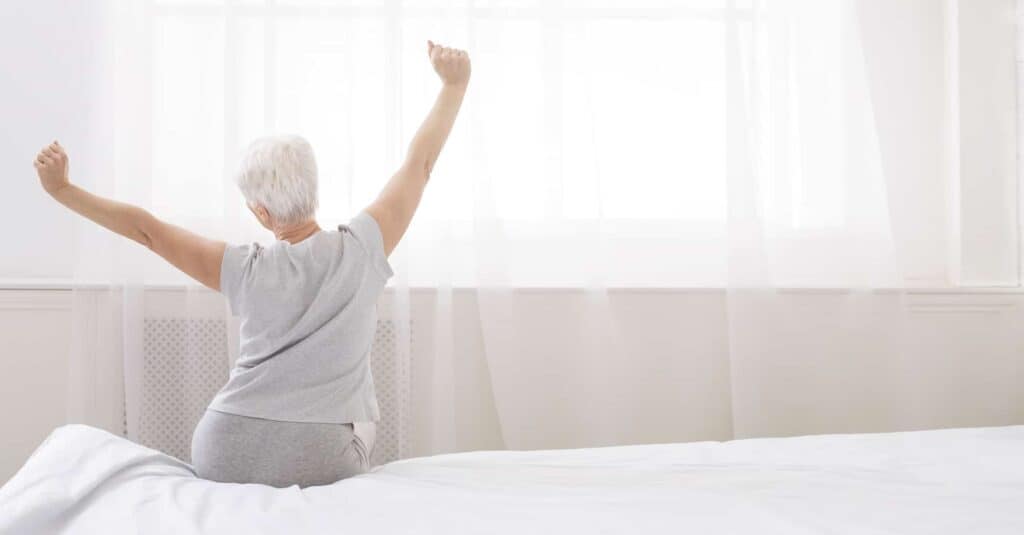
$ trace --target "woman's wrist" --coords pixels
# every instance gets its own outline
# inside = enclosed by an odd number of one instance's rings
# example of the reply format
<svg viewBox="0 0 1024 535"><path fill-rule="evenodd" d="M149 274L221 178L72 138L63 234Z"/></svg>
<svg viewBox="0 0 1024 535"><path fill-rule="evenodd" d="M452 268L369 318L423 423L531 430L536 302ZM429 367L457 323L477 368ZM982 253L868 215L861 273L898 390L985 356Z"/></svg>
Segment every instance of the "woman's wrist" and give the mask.
<svg viewBox="0 0 1024 535"><path fill-rule="evenodd" d="M44 188L47 193L56 200L60 201L62 197L66 197L68 193L72 191L72 184L69 182L65 182L63 183L52 187Z"/></svg>
<svg viewBox="0 0 1024 535"><path fill-rule="evenodd" d="M465 92L468 86L468 78L467 80L456 82L443 81L443 88L457 90L463 92Z"/></svg>

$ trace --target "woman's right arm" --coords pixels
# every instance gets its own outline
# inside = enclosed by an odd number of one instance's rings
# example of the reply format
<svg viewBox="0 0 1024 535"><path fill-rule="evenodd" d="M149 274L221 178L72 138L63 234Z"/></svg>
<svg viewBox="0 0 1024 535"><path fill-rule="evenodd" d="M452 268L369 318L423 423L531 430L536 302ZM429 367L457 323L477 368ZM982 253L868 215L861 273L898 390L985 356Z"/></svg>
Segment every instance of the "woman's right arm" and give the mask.
<svg viewBox="0 0 1024 535"><path fill-rule="evenodd" d="M219 290L221 265L226 245L224 242L203 237L180 227L164 222L140 207L95 195L69 182L69 159L63 148L56 141L39 152L34 163L42 186L53 198L73 211L110 230L142 244L197 281L214 290Z"/></svg>
<svg viewBox="0 0 1024 535"><path fill-rule="evenodd" d="M465 51L440 46L428 41L428 53L431 63L443 82L442 88L431 110L411 142L407 155L401 167L387 183L377 198L366 210L377 222L383 237L385 254L390 255L404 234L418 206L433 167L448 137L460 108L468 83L471 70L469 58Z"/></svg>

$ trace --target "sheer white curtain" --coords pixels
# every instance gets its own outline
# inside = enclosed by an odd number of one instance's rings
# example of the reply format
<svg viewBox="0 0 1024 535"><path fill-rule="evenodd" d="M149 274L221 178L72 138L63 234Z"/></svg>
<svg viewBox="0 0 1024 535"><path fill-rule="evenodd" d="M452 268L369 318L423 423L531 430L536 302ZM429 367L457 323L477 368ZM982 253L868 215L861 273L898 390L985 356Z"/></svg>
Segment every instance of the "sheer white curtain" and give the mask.
<svg viewBox="0 0 1024 535"><path fill-rule="evenodd" d="M546 82L562 92L555 106L574 109L510 146L559 135L553 146L522 149L554 159L543 171L546 187L538 192L535 210L556 205L531 219L544 237L535 241L512 220L484 212L473 247L480 257L478 295L487 356L506 445L513 447L582 446L686 438L722 438L805 430L809 420L773 413L777 404L799 407L829 402L829 389L849 366L864 365L851 355L836 355L808 346L806 330L844 333L868 311L854 311L860 289L904 287L904 273L894 245L887 180L882 163L855 2L794 0L763 2L690 2L657 12L655 20L601 10L551 12L560 48L548 51L564 61ZM629 310L618 286L677 288L727 288L725 302L706 306L706 314L722 314L725 351L671 355L672 360L650 361L643 329L630 326ZM553 302L562 309L550 313L510 286L527 283L533 273L549 278L538 282L578 288L576 297ZM823 306L830 320L814 325L795 315L789 287L835 293L835 301ZM695 315L682 306L664 328L685 337ZM493 119L471 134L478 143L491 143ZM485 197L501 199L500 185L480 176ZM871 357L896 364L898 354L880 346ZM842 402L823 411L839 421L849 414ZM583 215L556 208L560 202L584 207ZM721 422L709 428L688 423L705 418ZM491 92L479 83L478 104ZM856 391L832 395L851 402ZM475 152L480 165L496 163ZM806 383L792 394L793 380ZM544 249L544 238L558 245Z"/></svg>
<svg viewBox="0 0 1024 535"><path fill-rule="evenodd" d="M233 241L273 239L258 228L229 177L241 150L252 137L271 132L297 132L312 141L321 167L321 226L342 223L370 201L395 167L439 87L424 54L426 39L469 49L475 70L464 108L409 233L391 259L397 273L381 302L392 319L400 404L392 423L397 455L451 451L471 447L559 447L907 426L898 395L919 386L903 352L911 329L884 299L903 300L901 288L950 284L950 237L956 232L940 153L957 126L947 118L948 5L908 0L892 3L842 0L506 1L156 0L112 3L111 174L95 187L193 230ZM108 281L121 345L107 353L124 359L129 436L143 427L146 318L155 310L227 325L227 366L234 354L231 320L206 291L170 291L187 281L145 250L82 226L79 279ZM203 337L201 324L186 328L185 340ZM209 341L186 344L183 359ZM819 296L813 307L791 296ZM487 428L492 440L467 439ZM652 309L650 296L670 296ZM175 373L198 373L190 363Z"/></svg>

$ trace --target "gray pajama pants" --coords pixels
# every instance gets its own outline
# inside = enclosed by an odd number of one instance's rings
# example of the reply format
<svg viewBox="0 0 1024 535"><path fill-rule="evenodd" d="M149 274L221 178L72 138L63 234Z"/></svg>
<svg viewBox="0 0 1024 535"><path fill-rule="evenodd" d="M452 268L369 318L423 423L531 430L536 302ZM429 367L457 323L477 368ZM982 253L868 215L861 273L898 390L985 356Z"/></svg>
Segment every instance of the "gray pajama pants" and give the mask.
<svg viewBox="0 0 1024 535"><path fill-rule="evenodd" d="M367 471L374 441L372 424L342 424L287 422L230 414L208 408L198 423L193 435L191 449L193 467L198 477L212 481L238 483L260 483L276 487L326 485Z"/></svg>

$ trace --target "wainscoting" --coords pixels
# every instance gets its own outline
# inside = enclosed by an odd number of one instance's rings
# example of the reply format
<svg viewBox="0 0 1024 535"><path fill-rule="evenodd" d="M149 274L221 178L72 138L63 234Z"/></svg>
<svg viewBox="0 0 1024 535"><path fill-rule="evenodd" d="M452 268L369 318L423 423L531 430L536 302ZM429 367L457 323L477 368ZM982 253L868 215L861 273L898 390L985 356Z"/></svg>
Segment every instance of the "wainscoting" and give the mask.
<svg viewBox="0 0 1024 535"><path fill-rule="evenodd" d="M736 296L717 290L610 290L608 303L629 344L628 373L621 377L621 389L596 402L615 412L596 414L593 408L561 403L565 392L552 392L533 384L519 385L531 402L549 408L535 423L542 433L537 445L566 447L580 444L568 425L563 439L554 435L560 423L607 417L621 423L623 433L601 443L678 442L764 436L1024 424L1024 294L1014 291L932 291L864 293L851 307L841 291L778 291L769 300L744 303L742 317L729 309ZM136 401L140 441L158 444L169 453L184 456L193 423L183 416L202 410L198 400L211 395L225 378L236 347L235 323L223 321L223 301L216 293L163 289L147 290L144 353L153 360L147 389L125 392L118 363L84 360L96 352L72 348L73 306L96 306L93 322L104 322L104 303L87 292L56 289L0 290L0 404L0 481L6 481L53 428L77 418L80 408L68 400L80 394L68 378L72 366L87 366L94 388ZM394 333L393 294L389 289L381 299L374 372L385 421L377 461L449 451L504 448L507 434L524 432L514 410L497 410L494 387L507 388L508 378L493 378L486 359L474 291L456 289L452 294L451 346L437 343L436 292L424 288L410 291L412 335L409 354L403 357ZM584 298L579 291L523 289L523 299L538 325L557 325L559 316L577 310ZM530 342L538 354L524 360L524 377L534 372L532 366L571 352L571 339L538 336ZM740 369L730 359L729 327L747 321L758 351ZM124 432L125 414L112 404L102 426ZM181 343L203 346L201 362L184 362ZM190 321L174 316L187 301ZM91 340L98 347L116 343L113 329L110 340ZM434 358L437 351L450 352L447 359Z"/></svg>
<svg viewBox="0 0 1024 535"><path fill-rule="evenodd" d="M7 481L53 428L64 423L67 416L68 366L69 362L72 318L70 292L38 291L1 291L0 296L0 366L4 372L0 376L0 459L0 481Z"/></svg>

